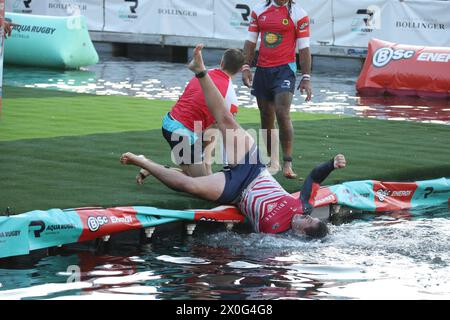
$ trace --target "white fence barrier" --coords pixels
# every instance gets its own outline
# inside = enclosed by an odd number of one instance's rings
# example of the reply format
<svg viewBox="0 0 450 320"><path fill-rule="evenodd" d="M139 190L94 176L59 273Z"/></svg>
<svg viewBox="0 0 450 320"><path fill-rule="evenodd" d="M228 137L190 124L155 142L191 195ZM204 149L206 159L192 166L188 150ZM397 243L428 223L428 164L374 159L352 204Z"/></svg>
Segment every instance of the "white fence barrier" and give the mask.
<svg viewBox="0 0 450 320"><path fill-rule="evenodd" d="M262 0L90 0L8 0L6 4L6 10L11 12L48 15L67 15L82 14L87 17L88 26L91 31L102 31L141 34L199 37L228 40L245 40L251 8ZM388 41L406 43L416 45L441 46L450 46L450 1L431 0L315 0L313 1L301 1L303 7L309 14L311 21L312 44L357 47L366 47L370 38L380 38Z"/></svg>

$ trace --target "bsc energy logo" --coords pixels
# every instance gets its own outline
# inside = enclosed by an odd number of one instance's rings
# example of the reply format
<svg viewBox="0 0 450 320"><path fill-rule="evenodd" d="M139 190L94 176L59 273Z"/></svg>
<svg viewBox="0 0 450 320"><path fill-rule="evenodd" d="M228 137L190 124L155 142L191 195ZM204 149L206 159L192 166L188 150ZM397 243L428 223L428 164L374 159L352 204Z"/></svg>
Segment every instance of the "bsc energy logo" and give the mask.
<svg viewBox="0 0 450 320"><path fill-rule="evenodd" d="M396 61L404 59L410 59L415 56L415 51L413 50L408 50L400 49L394 50L391 48L379 48L375 53L372 60L372 64L376 67L383 67L390 63L392 60Z"/></svg>
<svg viewBox="0 0 450 320"><path fill-rule="evenodd" d="M99 228L105 224L109 223L109 219L105 216L100 216L96 217L90 216L87 220L87 225L90 231L94 232L98 230Z"/></svg>

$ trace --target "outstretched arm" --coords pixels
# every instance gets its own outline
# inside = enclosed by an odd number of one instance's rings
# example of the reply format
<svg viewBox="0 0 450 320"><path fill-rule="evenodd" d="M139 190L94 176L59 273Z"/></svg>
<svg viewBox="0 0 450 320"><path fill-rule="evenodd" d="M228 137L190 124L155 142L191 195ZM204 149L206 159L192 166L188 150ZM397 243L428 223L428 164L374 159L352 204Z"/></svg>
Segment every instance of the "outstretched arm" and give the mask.
<svg viewBox="0 0 450 320"><path fill-rule="evenodd" d="M193 60L189 63L188 68L195 73L198 78L203 91L207 106L217 123L220 130L225 124L228 129L236 129L240 128L239 124L235 120L231 113L226 109L225 100L206 71L201 52L203 48L203 44L200 44L195 47L194 52Z"/></svg>
<svg viewBox="0 0 450 320"><path fill-rule="evenodd" d="M346 167L346 160L343 154L338 154L332 159L314 168L311 172L306 179L300 194L300 198L302 202L303 208L303 213L309 215L312 211L316 195L320 187L320 185L328 176L334 169L338 169Z"/></svg>
<svg viewBox="0 0 450 320"><path fill-rule="evenodd" d="M206 104L209 110L217 122L217 126L222 135L228 160L230 164L237 164L243 159L254 143L253 139L237 122L233 116L226 107L224 98L223 97L206 71L206 69L203 62L201 50L203 49L203 45L199 43L194 50L194 54L193 59L188 66L190 70L196 74L204 94Z"/></svg>

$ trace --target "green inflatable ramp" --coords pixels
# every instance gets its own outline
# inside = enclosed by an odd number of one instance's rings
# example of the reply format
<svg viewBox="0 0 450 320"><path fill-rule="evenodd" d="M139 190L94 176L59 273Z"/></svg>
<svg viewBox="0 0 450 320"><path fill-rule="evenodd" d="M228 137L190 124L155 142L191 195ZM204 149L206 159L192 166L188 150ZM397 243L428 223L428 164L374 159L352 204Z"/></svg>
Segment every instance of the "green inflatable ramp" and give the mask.
<svg viewBox="0 0 450 320"><path fill-rule="evenodd" d="M6 13L6 17L10 19L19 26L14 27L12 34L5 42L5 63L9 64L69 69L75 69L85 66L98 63L98 55L89 36L85 16L80 16L58 17L10 13Z"/></svg>

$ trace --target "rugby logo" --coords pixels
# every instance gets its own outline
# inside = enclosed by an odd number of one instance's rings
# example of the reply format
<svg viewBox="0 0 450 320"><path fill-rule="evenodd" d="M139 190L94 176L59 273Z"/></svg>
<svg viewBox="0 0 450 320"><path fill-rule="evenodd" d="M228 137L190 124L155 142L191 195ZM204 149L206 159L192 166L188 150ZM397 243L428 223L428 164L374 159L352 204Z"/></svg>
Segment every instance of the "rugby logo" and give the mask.
<svg viewBox="0 0 450 320"><path fill-rule="evenodd" d="M386 48L379 48L374 54L372 59L372 63L374 66L379 68L388 65L392 61L396 61L409 59L413 58L415 54L415 50L393 49L388 47Z"/></svg>
<svg viewBox="0 0 450 320"><path fill-rule="evenodd" d="M13 3L12 10L15 13L24 13L29 14L33 12L31 5L32 0L17 0Z"/></svg>
<svg viewBox="0 0 450 320"><path fill-rule="evenodd" d="M139 4L138 0L125 0L125 2L132 2L135 4L133 5L132 5L129 7L130 11L132 14L136 14L136 10Z"/></svg>
<svg viewBox="0 0 450 320"><path fill-rule="evenodd" d="M237 4L235 8L243 11L241 14L242 18L244 21L248 21L249 20L248 18L250 15L251 11L249 6L245 4Z"/></svg>

